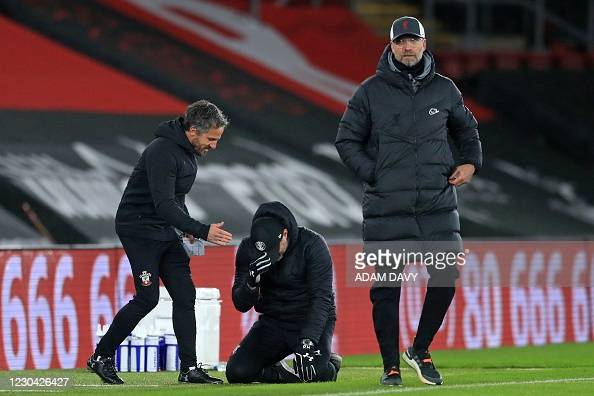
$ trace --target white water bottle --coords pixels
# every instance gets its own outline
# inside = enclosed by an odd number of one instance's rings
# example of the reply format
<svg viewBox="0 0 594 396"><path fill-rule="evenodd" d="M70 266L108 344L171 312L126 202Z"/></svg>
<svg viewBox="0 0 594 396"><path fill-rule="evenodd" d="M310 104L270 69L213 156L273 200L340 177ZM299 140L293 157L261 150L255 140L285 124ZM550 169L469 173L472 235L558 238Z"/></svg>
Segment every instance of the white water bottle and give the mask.
<svg viewBox="0 0 594 396"><path fill-rule="evenodd" d="M97 325L96 336L96 346L97 346L104 335L103 329L102 325L98 323Z"/></svg>
<svg viewBox="0 0 594 396"><path fill-rule="evenodd" d="M102 338L107 332L110 326L110 324L100 325L102 324L97 324L96 337L97 335L97 342L96 346L98 345Z"/></svg>
<svg viewBox="0 0 594 396"><path fill-rule="evenodd" d="M166 371L179 371L178 346L177 339L175 335L167 334L165 336L165 342L166 354L165 365Z"/></svg>
<svg viewBox="0 0 594 396"><path fill-rule="evenodd" d="M135 372L145 372L145 340L144 338L133 335L131 340L130 347L130 371Z"/></svg>
<svg viewBox="0 0 594 396"><path fill-rule="evenodd" d="M155 332L150 332L145 339L146 363L145 371L150 372L157 372L159 368L159 336L155 334L151 334Z"/></svg>
<svg viewBox="0 0 594 396"><path fill-rule="evenodd" d="M131 338L129 335L118 347L116 360L117 366L117 370L121 372L126 372L130 371L130 344Z"/></svg>

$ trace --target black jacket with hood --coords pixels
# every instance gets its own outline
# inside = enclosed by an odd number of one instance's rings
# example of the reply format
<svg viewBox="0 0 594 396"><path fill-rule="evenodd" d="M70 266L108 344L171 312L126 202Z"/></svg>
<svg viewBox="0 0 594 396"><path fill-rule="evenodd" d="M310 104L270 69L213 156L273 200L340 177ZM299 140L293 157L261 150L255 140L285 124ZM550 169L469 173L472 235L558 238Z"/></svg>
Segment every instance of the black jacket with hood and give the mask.
<svg viewBox="0 0 594 396"><path fill-rule="evenodd" d="M334 296L332 287L333 279L332 261L327 244L321 235L305 227L298 227L294 216L286 206L279 202L271 202L260 205L252 220L265 216L271 216L279 218L288 232L288 248L281 260L272 265L270 270L262 274L259 286L252 289L247 285L249 265L256 256L249 236L243 239L237 251L234 283L232 289L232 299L237 311L246 312L253 307L262 314L261 319L271 319L289 331L299 332L301 338L308 338L317 343L327 323L336 319Z"/></svg>
<svg viewBox="0 0 594 396"><path fill-rule="evenodd" d="M459 232L456 190L447 180L457 165L468 163L473 164L478 172L482 164L482 152L475 118L464 104L461 93L450 79L435 72L435 61L427 50L423 54L424 69L416 78L397 69L388 45L381 56L376 73L361 84L350 101L340 122L335 144L342 161L365 182L363 201L363 239L367 241L396 240L422 237L431 230L420 230L419 216L449 213L448 219L450 231ZM460 162L455 164L448 140L448 133L459 151ZM438 222L422 221L431 227Z"/></svg>
<svg viewBox="0 0 594 396"><path fill-rule="evenodd" d="M155 133L156 138L145 148L130 177L124 192L116 214L116 231L118 235L166 241L178 238L173 227L206 241L208 234L209 226L191 218L185 205L185 197L191 189L197 175L197 164L195 152L184 131L183 118L162 122Z"/></svg>

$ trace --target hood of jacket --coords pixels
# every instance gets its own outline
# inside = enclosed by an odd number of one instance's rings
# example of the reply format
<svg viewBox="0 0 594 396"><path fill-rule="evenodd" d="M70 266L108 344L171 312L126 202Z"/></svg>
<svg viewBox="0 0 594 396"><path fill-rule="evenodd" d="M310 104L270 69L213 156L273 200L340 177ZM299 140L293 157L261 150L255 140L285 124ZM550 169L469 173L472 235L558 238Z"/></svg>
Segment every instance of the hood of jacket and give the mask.
<svg viewBox="0 0 594 396"><path fill-rule="evenodd" d="M397 69L392 61L392 53L389 43L384 50L379 60L375 74L390 83L399 86L410 86L411 80L406 73ZM435 74L435 61L433 55L426 49L423 54L424 68L423 72L418 76L414 77L416 83L424 84L432 80Z"/></svg>
<svg viewBox="0 0 594 396"><path fill-rule="evenodd" d="M274 201L261 204L254 215L252 222L260 217L274 217L279 219L288 231L288 245L287 252L289 252L296 244L298 237L298 227L296 219L290 210L283 204L277 201Z"/></svg>
<svg viewBox="0 0 594 396"><path fill-rule="evenodd" d="M155 137L162 137L171 140L184 149L190 153L195 154L194 148L188 139L185 132L183 125L183 117L179 117L173 120L165 121L159 124L155 133Z"/></svg>

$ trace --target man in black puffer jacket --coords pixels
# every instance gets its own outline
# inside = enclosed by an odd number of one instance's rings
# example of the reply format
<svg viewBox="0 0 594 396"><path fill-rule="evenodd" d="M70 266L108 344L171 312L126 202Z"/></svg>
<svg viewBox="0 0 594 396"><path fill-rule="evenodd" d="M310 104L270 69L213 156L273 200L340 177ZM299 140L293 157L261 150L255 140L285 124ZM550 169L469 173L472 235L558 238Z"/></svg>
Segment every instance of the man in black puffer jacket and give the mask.
<svg viewBox="0 0 594 396"><path fill-rule="evenodd" d="M261 315L229 359L226 370L227 379L231 383L246 383L255 382L278 383L320 381L335 381L342 361L338 355L331 353L332 336L336 319L334 296L332 288L333 276L332 259L324 238L319 234L307 228L298 226L293 215L287 207L278 201L261 204L254 216L249 237L243 239L237 251L235 276L232 292L232 299L237 311L248 312L253 306ZM295 352L294 369L288 368L281 360Z"/></svg>
<svg viewBox="0 0 594 396"><path fill-rule="evenodd" d="M363 238L365 242L378 241L441 241L460 242L460 227L457 209L456 187L468 182L482 164L482 152L475 118L465 105L460 92L451 80L435 72L435 61L426 48L424 28L416 18L402 17L394 21L390 30L391 43L387 46L380 58L376 73L361 84L349 102L338 128L336 147L343 162L364 182L363 211ZM403 357L416 371L422 382L429 384L441 384L442 380L431 360L428 348L441 324L454 295L457 270L449 266L445 278L450 280L446 287L431 287L437 277L434 268L427 266L431 276L414 345L405 352ZM398 353L398 306L401 287L379 287L375 284L370 293L373 306L374 325L384 364L382 384L397 385L401 384ZM448 140L449 134L459 153L460 161L455 164Z"/></svg>

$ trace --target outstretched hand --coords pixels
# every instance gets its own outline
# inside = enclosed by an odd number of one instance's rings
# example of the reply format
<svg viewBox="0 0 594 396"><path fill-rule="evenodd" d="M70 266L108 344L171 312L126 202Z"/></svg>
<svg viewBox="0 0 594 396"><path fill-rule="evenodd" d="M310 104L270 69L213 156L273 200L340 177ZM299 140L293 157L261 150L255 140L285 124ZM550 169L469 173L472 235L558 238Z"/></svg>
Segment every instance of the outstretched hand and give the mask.
<svg viewBox="0 0 594 396"><path fill-rule="evenodd" d="M211 224L209 230L208 234L207 241L217 245L225 245L229 243L232 238L232 234L223 229L224 221L219 223L215 223Z"/></svg>

